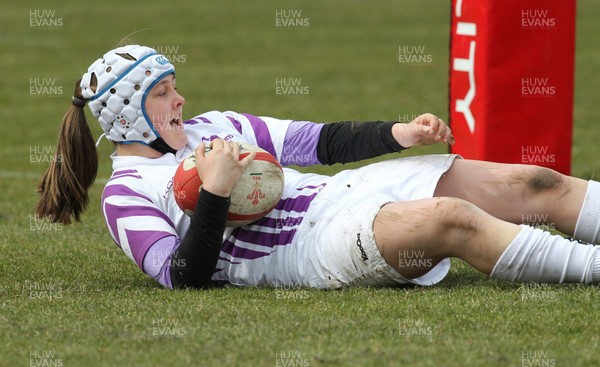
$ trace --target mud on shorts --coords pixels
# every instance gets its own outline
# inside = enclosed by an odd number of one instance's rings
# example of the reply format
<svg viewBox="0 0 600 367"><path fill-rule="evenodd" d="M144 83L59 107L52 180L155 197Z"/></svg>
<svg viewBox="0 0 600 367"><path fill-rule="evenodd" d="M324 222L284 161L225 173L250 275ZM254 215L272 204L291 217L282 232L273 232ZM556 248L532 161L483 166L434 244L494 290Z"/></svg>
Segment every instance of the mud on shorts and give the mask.
<svg viewBox="0 0 600 367"><path fill-rule="evenodd" d="M423 276L413 279L406 279L388 264L380 253L375 242L373 230L374 220L381 207L387 203L414 200L432 197L438 182L442 175L449 169L457 155L428 155L395 159L369 165L353 170L344 171L334 176L324 189L314 199L298 231L300 236L296 245L290 255L290 263L294 266L295 283L318 288L328 289L351 285L376 286L389 286L403 284L431 285L439 282L446 276L450 267L450 259L444 259Z"/></svg>

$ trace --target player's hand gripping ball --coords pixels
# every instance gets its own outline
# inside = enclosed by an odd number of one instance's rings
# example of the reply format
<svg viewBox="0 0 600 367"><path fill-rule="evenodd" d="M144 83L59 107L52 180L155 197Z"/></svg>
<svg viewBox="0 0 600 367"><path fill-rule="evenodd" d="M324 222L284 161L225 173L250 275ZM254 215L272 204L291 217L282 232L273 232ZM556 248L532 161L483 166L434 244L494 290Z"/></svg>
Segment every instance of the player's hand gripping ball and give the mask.
<svg viewBox="0 0 600 367"><path fill-rule="evenodd" d="M273 209L282 197L284 185L284 176L282 167L275 157L266 151L256 146L245 143L238 143L240 148L240 160L249 155L252 150L256 152L255 158L244 170L241 177L231 192L231 203L227 218L227 226L234 227L245 225L253 222L263 217ZM187 215L191 216L197 203L202 184L202 180L199 176L196 166L194 153L181 162L175 173L173 185L173 191L175 199L178 205ZM209 147L206 154L210 154Z"/></svg>

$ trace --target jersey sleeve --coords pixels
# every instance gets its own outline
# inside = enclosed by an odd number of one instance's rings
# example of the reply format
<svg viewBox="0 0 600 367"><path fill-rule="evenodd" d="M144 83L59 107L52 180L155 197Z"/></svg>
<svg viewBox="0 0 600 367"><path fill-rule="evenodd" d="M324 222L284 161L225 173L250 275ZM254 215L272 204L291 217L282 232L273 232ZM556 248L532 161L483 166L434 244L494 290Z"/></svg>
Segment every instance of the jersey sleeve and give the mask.
<svg viewBox="0 0 600 367"><path fill-rule="evenodd" d="M324 124L305 121L279 119L266 116L257 116L245 113L210 111L184 122L188 136L188 144L194 148L202 142L208 142L216 138L232 141L241 141L258 146L275 156L282 165L294 165L305 166L317 164L321 164L317 157L317 148Z"/></svg>
<svg viewBox="0 0 600 367"><path fill-rule="evenodd" d="M306 166L320 163L317 158L317 146L323 124L320 124L308 121L286 120L265 116L256 116L249 114L241 114L229 111L224 114L231 120L233 125L238 126L241 133L246 136L255 141L255 144L271 153L279 160L282 165L295 165ZM245 125L246 131L243 130Z"/></svg>
<svg viewBox="0 0 600 367"><path fill-rule="evenodd" d="M178 245L180 241L173 223L170 218L157 207L149 197L123 184L112 183L105 187L102 197L102 209L109 232L113 240L140 269L158 281L164 286L171 287L171 282L168 275L168 261L174 248ZM152 247L151 257L146 256Z"/></svg>

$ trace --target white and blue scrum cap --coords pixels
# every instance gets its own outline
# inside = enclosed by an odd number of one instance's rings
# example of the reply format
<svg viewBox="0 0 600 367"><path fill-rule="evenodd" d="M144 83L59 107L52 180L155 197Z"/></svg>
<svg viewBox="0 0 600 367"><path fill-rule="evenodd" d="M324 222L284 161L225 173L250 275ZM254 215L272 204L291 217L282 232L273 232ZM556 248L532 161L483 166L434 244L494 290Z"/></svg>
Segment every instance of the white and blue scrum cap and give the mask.
<svg viewBox="0 0 600 367"><path fill-rule="evenodd" d="M136 45L128 45L111 50L91 65L83 76L80 84L83 97L88 100L88 104L92 113L98 120L107 138L115 142L140 142L148 144L160 137L148 116L145 107L145 101L148 91L166 75L174 73L174 67L164 55L159 54L152 48Z"/></svg>

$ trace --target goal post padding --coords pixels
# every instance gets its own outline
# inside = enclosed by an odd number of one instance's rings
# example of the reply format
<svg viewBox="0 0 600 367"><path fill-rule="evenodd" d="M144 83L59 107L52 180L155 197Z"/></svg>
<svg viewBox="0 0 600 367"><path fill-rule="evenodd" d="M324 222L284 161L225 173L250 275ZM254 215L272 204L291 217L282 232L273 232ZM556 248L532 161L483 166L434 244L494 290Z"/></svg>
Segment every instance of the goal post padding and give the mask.
<svg viewBox="0 0 600 367"><path fill-rule="evenodd" d="M449 79L449 122L457 143L451 147L451 152L460 154L466 158L508 163L535 164L551 168L566 174L570 173L572 140L576 4L574 0L451 0L451 25Z"/></svg>

